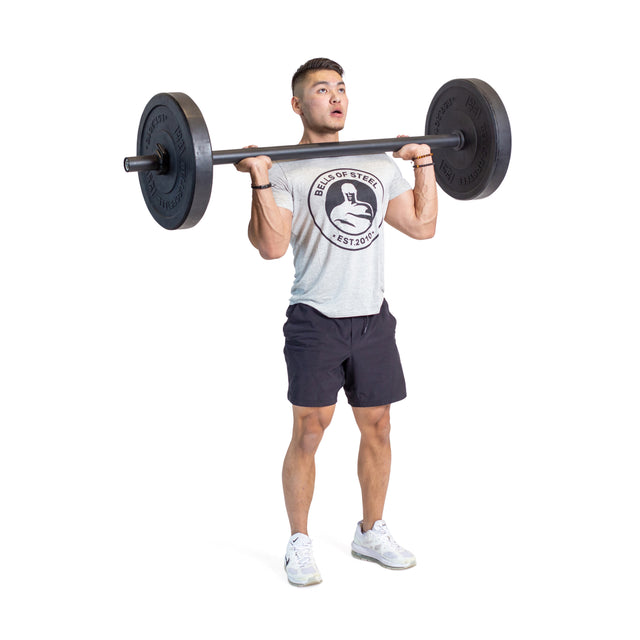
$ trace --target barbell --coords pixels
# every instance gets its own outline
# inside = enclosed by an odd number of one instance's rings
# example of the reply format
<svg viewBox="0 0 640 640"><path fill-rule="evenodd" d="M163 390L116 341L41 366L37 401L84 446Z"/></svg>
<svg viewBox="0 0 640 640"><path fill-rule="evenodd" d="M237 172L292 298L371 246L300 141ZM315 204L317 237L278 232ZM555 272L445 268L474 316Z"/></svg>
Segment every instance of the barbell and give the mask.
<svg viewBox="0 0 640 640"><path fill-rule="evenodd" d="M508 115L500 97L486 82L476 79L458 79L445 83L434 96L427 113L424 136L266 147L257 147L212 151L208 130L201 112L194 101L185 93L158 93L147 103L140 120L137 141L137 156L124 158L125 171L138 173L142 193L147 207L155 220L166 229L172 230L193 227L203 216L210 200L214 165L236 163L248 157L266 155L275 161L392 152L409 143L429 144L434 152L433 160L437 183L444 192L459 200L479 199L490 195L499 187L506 174L511 154L511 133Z"/></svg>

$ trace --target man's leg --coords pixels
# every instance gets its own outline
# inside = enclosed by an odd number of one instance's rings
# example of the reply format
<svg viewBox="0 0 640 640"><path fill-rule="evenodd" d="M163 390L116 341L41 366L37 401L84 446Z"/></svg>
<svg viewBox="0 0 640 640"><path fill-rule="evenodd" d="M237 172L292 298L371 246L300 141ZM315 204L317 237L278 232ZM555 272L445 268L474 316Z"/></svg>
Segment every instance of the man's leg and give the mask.
<svg viewBox="0 0 640 640"><path fill-rule="evenodd" d="M285 503L291 527L291 534L300 533L308 535L307 527L309 510L314 491L315 477L315 454L322 438L325 429L330 425L335 409L335 405L331 406L316 408L299 407L294 405L293 410L294 421L292 438L284 460L282 475Z"/></svg>
<svg viewBox="0 0 640 640"><path fill-rule="evenodd" d="M387 526L382 518L390 474L391 460L390 433L390 405L371 408L354 408L354 414L361 432L361 442L358 463L358 473L362 490L363 506L363 521L357 525L352 546L352 554L355 558L376 562L388 568L397 569L405 569L415 566L416 562L414 554L398 545L391 535Z"/></svg>
<svg viewBox="0 0 640 640"><path fill-rule="evenodd" d="M391 461L390 428L390 405L368 408L353 407L353 412L361 434L361 439L358 460L358 475L362 491L363 511L363 517L362 528L365 532L371 529L376 521L382 520L383 512L390 475Z"/></svg>

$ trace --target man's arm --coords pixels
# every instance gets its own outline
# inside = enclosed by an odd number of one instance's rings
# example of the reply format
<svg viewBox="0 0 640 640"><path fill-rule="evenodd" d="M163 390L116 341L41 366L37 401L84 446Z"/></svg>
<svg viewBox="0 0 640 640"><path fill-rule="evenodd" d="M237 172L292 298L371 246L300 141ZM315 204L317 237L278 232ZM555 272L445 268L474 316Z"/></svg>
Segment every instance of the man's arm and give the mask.
<svg viewBox="0 0 640 640"><path fill-rule="evenodd" d="M277 206L271 188L252 189L251 217L248 230L249 239L259 252L262 258L269 260L280 258L286 254L290 241L292 222L292 211ZM250 173L252 185L259 186L269 184L269 170L271 166L271 160L266 156L258 156L251 158L246 158L235 166L239 171Z"/></svg>
<svg viewBox="0 0 640 640"><path fill-rule="evenodd" d="M435 235L438 209L436 179L433 165L414 168L415 178L415 185L413 190L406 191L390 201L388 205L385 221L398 230L415 239L429 239ZM407 144L392 155L397 158L408 160L414 160L414 165L430 165L433 161L431 156L419 158L431 153L429 145Z"/></svg>

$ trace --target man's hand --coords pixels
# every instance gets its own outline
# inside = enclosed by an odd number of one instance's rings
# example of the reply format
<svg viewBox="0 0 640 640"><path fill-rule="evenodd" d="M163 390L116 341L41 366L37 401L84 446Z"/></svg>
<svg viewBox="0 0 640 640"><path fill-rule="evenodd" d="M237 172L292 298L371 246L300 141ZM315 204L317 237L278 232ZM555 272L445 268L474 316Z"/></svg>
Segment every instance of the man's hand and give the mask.
<svg viewBox="0 0 640 640"><path fill-rule="evenodd" d="M267 156L258 156L246 158L235 164L236 169L241 172L245 172L259 175L269 171L272 165L271 159ZM257 148L257 145L249 145L243 148Z"/></svg>
<svg viewBox="0 0 640 640"><path fill-rule="evenodd" d="M405 160L412 160L416 158L430 154L431 152L430 146L426 144L411 143L403 146L397 151L393 153L393 157ZM398 138L407 137L406 135L399 135Z"/></svg>

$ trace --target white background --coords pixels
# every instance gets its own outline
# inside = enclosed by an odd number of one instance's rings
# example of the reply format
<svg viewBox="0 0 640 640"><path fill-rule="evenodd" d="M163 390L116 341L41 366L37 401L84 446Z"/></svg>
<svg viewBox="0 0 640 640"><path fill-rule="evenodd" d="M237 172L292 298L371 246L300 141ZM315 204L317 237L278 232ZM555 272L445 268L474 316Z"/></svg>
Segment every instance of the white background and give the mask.
<svg viewBox="0 0 640 640"><path fill-rule="evenodd" d="M99 5L64 1L13 4L2 19L2 131L0 403L0 634L4 638L131 639L355 636L452 639L639 638L639 475L638 148L637 21L628 2L487 2L305 3L110 2ZM509 112L513 134L512 162L503 186L486 201L456 202L442 193L438 233L431 242L415 242L388 231L387 296L398 321L398 339L411 395L393 409L394 468L385 516L397 540L417 553L417 568L394 573L350 558L348 546L361 511L355 463L359 438L344 397L318 454L318 484L310 522L324 584L304 591L288 586L281 564L289 532L280 489L280 468L291 430L281 332L292 276L291 257L264 263L245 238L250 194L248 179L229 166L216 167L211 202L203 221L193 230L168 232L156 225L145 208L136 177L122 171L122 157L134 154L138 120L149 97L161 91L186 91L203 110L215 148L296 143L301 125L289 107L289 79L299 64L314 56L328 56L342 63L352 105L342 140L420 134L431 97L444 82L457 77L482 77L498 91Z"/></svg>

